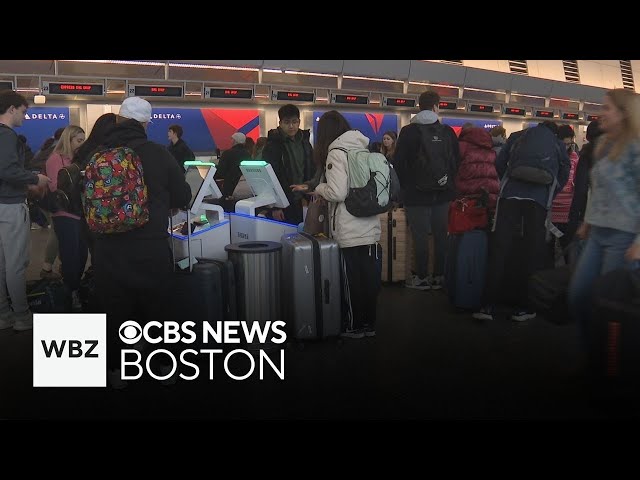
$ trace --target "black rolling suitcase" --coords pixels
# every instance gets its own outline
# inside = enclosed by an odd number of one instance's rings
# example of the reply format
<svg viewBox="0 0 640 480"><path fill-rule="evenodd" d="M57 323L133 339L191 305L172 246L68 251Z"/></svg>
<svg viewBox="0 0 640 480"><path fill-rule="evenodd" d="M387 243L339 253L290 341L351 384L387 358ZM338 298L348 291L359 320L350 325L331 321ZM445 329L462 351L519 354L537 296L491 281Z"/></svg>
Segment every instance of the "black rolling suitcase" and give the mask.
<svg viewBox="0 0 640 480"><path fill-rule="evenodd" d="M594 316L588 327L588 334L590 350L590 364L591 372L595 377L595 384L600 388L600 392L609 395L627 395L638 398L640 390L640 272L623 269L610 272L597 279L594 289Z"/></svg>
<svg viewBox="0 0 640 480"><path fill-rule="evenodd" d="M560 267L536 272L529 278L528 293L528 298L531 305L543 318L559 325L570 323L570 318L568 309L567 298L568 288L571 276L571 269L569 265L565 265Z"/></svg>

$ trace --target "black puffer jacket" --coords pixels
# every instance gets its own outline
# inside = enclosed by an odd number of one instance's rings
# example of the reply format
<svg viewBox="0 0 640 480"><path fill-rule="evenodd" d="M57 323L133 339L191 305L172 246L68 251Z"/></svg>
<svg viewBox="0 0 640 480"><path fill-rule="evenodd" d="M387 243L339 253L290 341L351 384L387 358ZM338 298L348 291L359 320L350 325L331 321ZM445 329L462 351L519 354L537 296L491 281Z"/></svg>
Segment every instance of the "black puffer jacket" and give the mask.
<svg viewBox="0 0 640 480"><path fill-rule="evenodd" d="M178 139L178 140L175 144L171 143L168 147L168 151L172 154L180 167L184 169L184 161L194 160L195 156L193 152L189 147L182 139Z"/></svg>

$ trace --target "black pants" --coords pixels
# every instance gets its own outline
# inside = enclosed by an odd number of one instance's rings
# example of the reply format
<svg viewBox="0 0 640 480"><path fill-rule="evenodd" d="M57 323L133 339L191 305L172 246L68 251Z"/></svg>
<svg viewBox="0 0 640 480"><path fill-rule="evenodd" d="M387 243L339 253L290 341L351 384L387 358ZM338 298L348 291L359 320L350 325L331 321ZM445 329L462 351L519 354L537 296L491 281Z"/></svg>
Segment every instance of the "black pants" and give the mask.
<svg viewBox="0 0 640 480"><path fill-rule="evenodd" d="M484 305L495 305L500 302L505 274L505 269L517 269L518 274L512 277L514 284L509 286L517 291L516 300L519 307L525 307L528 303L527 297L528 279L533 272L542 268L546 234L545 221L547 214L546 210L540 205L532 200L500 199L499 204L495 230L491 239L487 280L484 293ZM515 265L506 262L513 244L514 234L521 224L524 240L517 245L521 250L517 256L519 263Z"/></svg>
<svg viewBox="0 0 640 480"><path fill-rule="evenodd" d="M347 330L363 329L366 325L374 330L376 321L376 310L377 298L380 287L380 272L375 259L382 257L381 248L374 244L341 249L343 264L343 270L346 274L345 289L345 298L350 313L347 317Z"/></svg>
<svg viewBox="0 0 640 480"><path fill-rule="evenodd" d="M54 230L59 242L59 253L62 265L63 282L69 294L74 290L78 290L80 285L80 281L86 265L88 251L85 236L82 231L82 221L68 217L55 216L53 219Z"/></svg>
<svg viewBox="0 0 640 480"><path fill-rule="evenodd" d="M97 292L107 315L107 367L112 370L120 367L120 350L125 347L132 348L119 340L119 325L128 320L136 320L142 328L150 320L156 320L161 322L176 319L168 318L170 296L169 283L172 270L170 254L166 239L120 241L119 239L96 239L94 247L95 257L93 261Z"/></svg>

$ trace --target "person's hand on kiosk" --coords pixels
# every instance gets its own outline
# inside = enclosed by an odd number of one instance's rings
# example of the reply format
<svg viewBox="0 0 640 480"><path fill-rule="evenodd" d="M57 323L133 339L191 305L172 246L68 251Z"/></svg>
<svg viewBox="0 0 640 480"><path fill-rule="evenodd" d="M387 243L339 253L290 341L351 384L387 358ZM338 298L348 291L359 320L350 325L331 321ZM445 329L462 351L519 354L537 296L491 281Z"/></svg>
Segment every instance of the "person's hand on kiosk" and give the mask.
<svg viewBox="0 0 640 480"><path fill-rule="evenodd" d="M285 220L284 215L284 213L282 209L273 209L271 213L274 220L283 221Z"/></svg>

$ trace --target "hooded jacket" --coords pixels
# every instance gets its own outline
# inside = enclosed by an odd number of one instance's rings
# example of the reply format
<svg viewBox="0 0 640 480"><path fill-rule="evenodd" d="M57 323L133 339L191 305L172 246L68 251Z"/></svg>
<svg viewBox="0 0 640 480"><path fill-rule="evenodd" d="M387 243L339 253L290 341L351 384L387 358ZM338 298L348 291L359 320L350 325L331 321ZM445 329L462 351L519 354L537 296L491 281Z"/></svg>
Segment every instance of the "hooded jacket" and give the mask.
<svg viewBox="0 0 640 480"><path fill-rule="evenodd" d="M419 125L432 124L438 122L438 115L432 110L422 110L412 119L410 124L402 128L397 140L393 164L399 178L403 191L404 204L408 206L425 206L438 205L453 200L456 195L453 185L450 190L427 192L416 190L412 177L414 165L417 159L421 143L421 134ZM450 142L454 159L453 162L451 175L455 177L460 163L460 157L458 140L453 129L449 125L444 125L445 129L446 140Z"/></svg>
<svg viewBox="0 0 640 480"><path fill-rule="evenodd" d="M147 140L147 136L142 124L134 120L127 120L114 126L107 134L105 143L107 147L127 146L133 149L142 161L144 179L148 192L150 218L146 224L139 228L123 233L96 236L102 239L149 239L166 239L168 235L168 218L170 209L185 207L191 199L191 189L175 159L164 146Z"/></svg>
<svg viewBox="0 0 640 480"><path fill-rule="evenodd" d="M495 208L500 185L495 166L496 154L493 149L492 137L485 129L474 127L462 131L459 138L459 145L461 161L455 180L456 189L459 195L479 194L484 187L489 194L489 208Z"/></svg>
<svg viewBox="0 0 640 480"><path fill-rule="evenodd" d="M341 135L329 145L329 151L325 166L325 182L317 185L315 191L329 202L329 216L331 236L338 242L341 248L346 248L373 244L379 240L381 231L379 217L375 215L370 217L355 217L348 212L344 203L349 191L348 168L347 154L338 148L349 150L354 149L367 149L370 140L357 130L351 130Z"/></svg>
<svg viewBox="0 0 640 480"><path fill-rule="evenodd" d="M24 203L26 199L27 189L27 185L32 184L34 185L38 183L38 179L37 175L25 169L24 164L25 159L24 144L19 140L17 135L13 129L7 126L0 124L0 203L9 204Z"/></svg>

